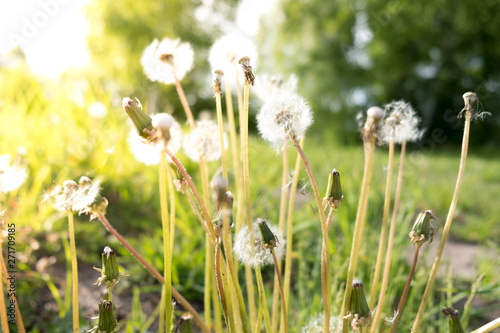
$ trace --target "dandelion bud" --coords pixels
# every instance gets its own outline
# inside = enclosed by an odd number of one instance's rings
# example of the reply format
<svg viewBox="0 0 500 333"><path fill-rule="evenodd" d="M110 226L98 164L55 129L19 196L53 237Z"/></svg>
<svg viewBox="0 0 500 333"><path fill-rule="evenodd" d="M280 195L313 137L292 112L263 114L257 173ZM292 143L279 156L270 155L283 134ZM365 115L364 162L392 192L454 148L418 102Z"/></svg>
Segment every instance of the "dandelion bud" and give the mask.
<svg viewBox="0 0 500 333"><path fill-rule="evenodd" d="M215 70L213 73L213 85L212 87L216 95L222 93L222 85L221 80L222 82L222 77L224 76L224 72L223 71L219 69L220 70Z"/></svg>
<svg viewBox="0 0 500 333"><path fill-rule="evenodd" d="M459 313L459 312L452 307L450 308L444 307L440 310L449 318L449 332L452 333L464 333L464 330L460 322Z"/></svg>
<svg viewBox="0 0 500 333"><path fill-rule="evenodd" d="M277 238L273 233L267 224L265 220L259 218L258 217L257 222L262 238L262 246L265 248L272 249L276 247L277 247Z"/></svg>
<svg viewBox="0 0 500 333"><path fill-rule="evenodd" d="M188 313L184 313L179 319L178 322L179 332L182 333L194 333L192 323L193 319L192 315Z"/></svg>
<svg viewBox="0 0 500 333"><path fill-rule="evenodd" d="M363 326L367 326L371 324L371 312L366 301L364 287L361 281L356 278L354 278L352 286L353 287L351 297L351 308L349 316L347 316L351 321L351 325L354 331L358 331L359 328Z"/></svg>
<svg viewBox="0 0 500 333"><path fill-rule="evenodd" d="M119 281L120 275L119 268L116 259L116 255L114 251L110 247L106 246L102 253L102 263L101 276L96 283L99 285L104 282L109 288L114 288Z"/></svg>
<svg viewBox="0 0 500 333"><path fill-rule="evenodd" d="M124 110L132 121L139 135L145 139L148 139L153 129L151 117L143 111L142 106L140 102L137 98L133 100L127 97L123 98L122 106Z"/></svg>
<svg viewBox="0 0 500 333"><path fill-rule="evenodd" d="M432 242L432 238L434 234L436 228L432 224L430 219L434 220L431 210L426 210L418 215L413 225L412 230L409 234L411 240L416 246L420 246L429 240Z"/></svg>
<svg viewBox="0 0 500 333"><path fill-rule="evenodd" d="M331 207L336 210L339 205L343 202L343 198L339 172L334 169L329 175L328 183L325 197L323 200L323 205L327 204Z"/></svg>
<svg viewBox="0 0 500 333"><path fill-rule="evenodd" d="M119 328L113 314L113 307L112 302L105 300L101 300L98 305L99 309L99 315L97 328L97 332L107 332L111 333L114 332L118 332Z"/></svg>

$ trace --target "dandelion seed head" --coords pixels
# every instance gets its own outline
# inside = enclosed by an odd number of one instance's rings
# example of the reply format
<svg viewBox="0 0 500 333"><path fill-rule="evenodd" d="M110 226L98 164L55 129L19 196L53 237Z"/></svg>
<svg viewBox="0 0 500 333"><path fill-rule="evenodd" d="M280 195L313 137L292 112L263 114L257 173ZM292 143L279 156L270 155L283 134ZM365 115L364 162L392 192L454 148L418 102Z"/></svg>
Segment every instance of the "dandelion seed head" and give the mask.
<svg viewBox="0 0 500 333"><path fill-rule="evenodd" d="M233 34L231 35L227 35L217 39L210 49L209 60L213 71L219 69L224 71L226 77L232 79L236 77L236 75L241 75L241 67L238 63L241 57L246 56L252 60L252 66L255 66L257 59L257 50L254 44L250 40Z"/></svg>
<svg viewBox="0 0 500 333"><path fill-rule="evenodd" d="M274 264L274 260L270 251L263 247L263 240L257 222L253 222L253 235L254 243L251 242L251 236L248 227L244 226L237 235L234 242L233 250L237 256L240 262L253 268L258 266L262 266ZM277 247L274 248L275 254L278 261L285 255L285 244L286 242L283 236L283 232L275 225L268 224L269 228L276 237L278 241L276 243Z"/></svg>
<svg viewBox="0 0 500 333"><path fill-rule="evenodd" d="M199 162L201 156L204 156L207 161L213 161L219 159L221 156L221 145L218 126L216 122L212 120L204 119L196 122L196 127L188 134L183 138L183 149L186 155L192 160L196 162ZM227 136L224 134L224 150L227 145Z"/></svg>
<svg viewBox="0 0 500 333"><path fill-rule="evenodd" d="M106 105L100 102L97 101L90 104L87 111L91 118L96 119L101 119L105 117L107 113L107 109Z"/></svg>
<svg viewBox="0 0 500 333"><path fill-rule="evenodd" d="M18 165L10 165L10 159L11 159L10 155L6 154L7 155L0 155L0 193L7 193L18 189L25 181L27 177L27 173L26 168L22 167Z"/></svg>
<svg viewBox="0 0 500 333"><path fill-rule="evenodd" d="M293 136L301 137L312 123L312 113L310 107L304 99L296 94L292 93L284 93L274 97L263 105L257 116L258 128L263 138L268 141L275 143L284 143Z"/></svg>
<svg viewBox="0 0 500 333"><path fill-rule="evenodd" d="M144 71L148 78L152 81L157 81L166 84L171 84L175 82L175 78L181 80L192 68L194 57L194 52L190 44L185 42L181 42L180 39L173 39L165 38L160 42L156 39L149 45L145 49L142 56L141 61Z"/></svg>
<svg viewBox="0 0 500 333"><path fill-rule="evenodd" d="M410 142L419 140L424 132L419 129L420 119L410 104L402 100L398 100L385 105L385 109L387 115L381 127L380 133L381 143L386 144L392 141L396 143L402 143L403 141Z"/></svg>
<svg viewBox="0 0 500 333"><path fill-rule="evenodd" d="M280 94L285 93L295 93L297 89L297 83L298 81L296 76L292 74L286 82L283 77L275 75L264 74L259 76L259 84L255 87L255 91L258 97L263 101L267 101Z"/></svg>
<svg viewBox="0 0 500 333"><path fill-rule="evenodd" d="M57 185L53 188L44 194L44 201L50 201L55 209L59 211L74 211L83 212L89 210L94 203L100 192L100 180L91 181L89 177L82 177L79 184L72 180L67 180L63 182L63 185Z"/></svg>
<svg viewBox="0 0 500 333"><path fill-rule="evenodd" d="M324 314L322 313L318 313L318 314L311 318L311 320L302 328L301 332L304 333L314 333L323 332L324 320ZM329 332L332 333L336 332L338 326L340 322L339 317L340 316L330 316L330 320L329 327L330 327Z"/></svg>

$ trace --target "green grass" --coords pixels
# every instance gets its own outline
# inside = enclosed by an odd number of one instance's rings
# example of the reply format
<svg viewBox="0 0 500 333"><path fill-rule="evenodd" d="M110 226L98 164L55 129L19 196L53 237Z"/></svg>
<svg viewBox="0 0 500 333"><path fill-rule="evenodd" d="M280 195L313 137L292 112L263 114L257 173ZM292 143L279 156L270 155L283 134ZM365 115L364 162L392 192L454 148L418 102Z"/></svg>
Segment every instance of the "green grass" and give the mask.
<svg viewBox="0 0 500 333"><path fill-rule="evenodd" d="M127 137L129 128L116 91L108 91L100 82L88 81L86 91L79 88L80 83L69 77L58 84L36 82L24 68L0 70L0 153L15 155L18 146L26 147L27 155L21 157L29 171L29 178L22 188L7 197L10 221L15 221L19 234L16 251L20 254L18 268L23 272L18 291L26 325L33 332L45 329L54 332L64 332L57 324L57 312L37 313L28 304L35 304L42 290L48 291L47 284L33 268L42 257L56 256L59 264L64 265L64 251L61 236L67 229L66 219L46 204L40 204L43 191L51 187L54 181L60 184L67 179L77 179L82 175L103 179L102 194L109 199L108 219L160 272L163 268L162 239L158 190L157 168L145 166L136 161L128 150ZM356 146L341 146L318 126L306 140L305 152L313 169L321 192L325 191L328 174L335 167L340 173L345 201L335 214L330 233L332 257L332 310L338 312L340 308L363 169L363 151L360 143ZM407 238L414 217L420 210L431 209L436 217L438 228L442 226L448 210L458 170L459 147L428 151L409 146L395 245L398 255L412 248ZM500 255L500 249L494 245L500 234L497 224L500 208L496 201L500 196L500 157L471 149L451 234L453 239L481 244L492 242L491 247ZM297 327L303 326L313 314L322 310L320 277L321 228L310 186L302 168L300 176L306 198L296 204L294 224L294 261L290 317ZM188 299L199 306L203 301L204 234L183 196L179 195L177 204L176 239L173 258L173 284ZM281 187L281 156L259 138L253 135L250 139L251 189L253 215L277 224L279 211L279 191ZM157 283L104 229L98 222L88 222L87 216L75 217L78 258L80 262L99 265L101 250L108 244L120 254L120 264L126 268L127 284L134 287L134 310L137 308L139 290ZM379 148L376 152L369 198L367 221L357 275L366 286L370 286L380 230L386 173L387 153L386 148ZM438 310L447 303L447 279L441 279L435 284L434 305L429 307L422 328L426 332L444 332L448 321ZM487 274L478 294L486 301L500 299L499 256L495 261L479 259L480 270ZM401 319L404 324L411 326L430 270L421 261L418 266L405 311ZM394 258L387 300L387 313L400 296L409 268L407 263L401 255ZM96 99L110 106L106 118L94 121L87 115L86 107ZM467 296L472 282L453 279L454 304ZM183 155L179 156L199 187L198 167ZM270 291L274 272L270 266L262 269L266 286ZM133 310L131 325L147 320L150 314ZM473 324L483 315L478 308L471 311ZM290 166L295 164L295 153L290 146ZM211 174L219 167L216 162L209 165ZM62 281L55 281L56 286L63 290ZM434 241L439 241L440 229ZM489 307L500 306L497 301Z"/></svg>

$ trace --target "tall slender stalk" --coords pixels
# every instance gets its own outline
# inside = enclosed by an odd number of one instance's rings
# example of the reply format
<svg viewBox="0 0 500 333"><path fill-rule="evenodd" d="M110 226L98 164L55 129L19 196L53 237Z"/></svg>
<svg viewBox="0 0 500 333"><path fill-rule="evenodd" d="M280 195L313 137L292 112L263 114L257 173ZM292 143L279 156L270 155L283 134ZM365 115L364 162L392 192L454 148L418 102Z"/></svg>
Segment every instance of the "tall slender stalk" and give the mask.
<svg viewBox="0 0 500 333"><path fill-rule="evenodd" d="M13 292L8 296L12 304L13 301L15 305L16 323L18 328L18 332L20 333L24 333L26 332L20 310L18 301ZM6 283L6 279L8 275L6 265L4 260L3 259L3 253L1 256L1 262L2 270L4 277L4 283ZM3 291L0 291L0 295L3 295Z"/></svg>
<svg viewBox="0 0 500 333"><path fill-rule="evenodd" d="M322 271L321 278L324 313L324 320L323 333L329 333L331 296L330 288L331 290L330 263L330 251L325 251L325 256L321 259ZM324 247L329 246L328 230L321 197L313 174L306 157L302 149L295 136L293 136L292 139L296 148L310 179L316 201L321 224Z"/></svg>
<svg viewBox="0 0 500 333"><path fill-rule="evenodd" d="M364 173L362 183L361 191L356 218L355 227L352 244L345 292L341 312L341 318L345 317L350 308L350 303L353 279L357 268L359 253L362 237L362 231L364 227L365 213L367 206L373 160L375 145L375 137L372 133L364 144L365 158ZM348 319L343 319L343 332L346 333L348 330Z"/></svg>
<svg viewBox="0 0 500 333"><path fill-rule="evenodd" d="M467 156L470 127L471 111L467 110L465 114L465 122L459 170L455 189L450 207L443 230L441 241L436 255L426 287L413 327L413 331L418 331L433 285L446 243L453 218L459 195L464 174Z"/></svg>
<svg viewBox="0 0 500 333"><path fill-rule="evenodd" d="M292 257L293 219L294 207L296 192L297 187L299 179L299 175L301 160L299 153L297 156L293 174L294 176L291 186L290 191L287 219L286 236L287 241L286 246L285 263L284 284L284 288L285 302L281 305L287 308L285 309L289 312L288 304L289 304L290 287L291 279ZM303 135L300 141L300 146L303 147L304 145L305 136ZM284 327L282 324L280 327L280 332L284 332Z"/></svg>
<svg viewBox="0 0 500 333"><path fill-rule="evenodd" d="M72 257L71 259L72 263L72 276L73 278L72 283L73 287L72 292L72 303L73 325L73 329L74 333L79 333L79 313L78 290L78 268L77 263L76 248L74 226L73 214L72 210L69 210L68 213L69 230L70 242L70 246Z"/></svg>
<svg viewBox="0 0 500 333"><path fill-rule="evenodd" d="M256 274L256 280L258 285L259 297L259 312L262 311L264 319L266 330L268 332L272 332L272 328L268 309L267 304L267 299L260 269L260 265L255 268Z"/></svg>
<svg viewBox="0 0 500 333"><path fill-rule="evenodd" d="M166 319L166 332L170 332L170 328L172 323L172 305L171 298L172 300L171 279L171 261L172 256L171 251L172 249L170 241L170 228L171 228L169 216L167 188L167 162L165 154L161 154L159 171L160 195L161 215L163 235L164 253L164 279L165 281L163 285L164 292L162 292L162 297L164 294L165 299L162 299L162 304L160 307L160 327L159 332L162 333L164 328L162 323L164 316Z"/></svg>
<svg viewBox="0 0 500 333"><path fill-rule="evenodd" d="M9 328L7 318L7 314L4 297L3 284L4 279L7 279L8 275L5 274L3 279L0 275L0 319L3 333L4 332L9 332ZM3 252L0 246L0 253L2 264L3 262ZM3 271L2 269L2 274L4 274ZM4 243L0 243L0 245L3 244Z"/></svg>
<svg viewBox="0 0 500 333"><path fill-rule="evenodd" d="M472 333L485 333L490 332L494 329L500 327L500 317L471 332Z"/></svg>
<svg viewBox="0 0 500 333"><path fill-rule="evenodd" d="M218 122L219 133L221 148L221 157L222 173L224 177L226 180L228 179L227 168L226 156L224 140L223 118L222 112L221 99L221 93L217 93L215 94L216 102L217 118Z"/></svg>
<svg viewBox="0 0 500 333"><path fill-rule="evenodd" d="M376 310L372 321L370 333L375 333L379 322L382 311L389 279L389 278L394 238L396 227L396 220L399 207L400 197L402 186L403 175L406 146L406 141L403 141L401 147L400 159L399 166L395 196L388 241L383 276Z"/></svg>
<svg viewBox="0 0 500 333"><path fill-rule="evenodd" d="M278 226L279 230L284 231L286 215L288 188L287 190L288 176L288 149L284 145L282 153L282 161L283 165L282 172L282 178L281 189L280 204L279 221ZM279 285L279 280L275 279L274 283L273 292L272 324L273 332L277 332L278 328L279 320L279 294L282 290ZM284 292L282 298L282 302L281 306L285 309L283 309L286 313L286 309L284 307ZM281 271L281 261L277 263L277 268ZM281 281L281 275L280 278Z"/></svg>
<svg viewBox="0 0 500 333"><path fill-rule="evenodd" d="M271 253L273 257L274 262L275 270L277 277L282 303L284 305L285 300L284 297L284 293L282 280L280 271L277 259L273 248L271 248ZM289 332L288 331L287 315L286 311L286 307L282 305L283 324L285 333ZM272 331L273 332L277 332L277 329Z"/></svg>
<svg viewBox="0 0 500 333"><path fill-rule="evenodd" d="M120 234L117 230L113 228L103 213L98 213L97 218L110 233L115 236L120 243L152 274L156 279L156 280L162 284L164 284L164 280L163 276L134 249ZM200 327L204 333L210 333L209 329L201 317L198 313L184 297L174 288L172 288L172 295L186 310L192 314L194 319Z"/></svg>
<svg viewBox="0 0 500 333"><path fill-rule="evenodd" d="M376 262L371 291L369 307L370 309L374 309L378 287L379 280L382 264L383 255L385 250L387 233L387 226L389 213L390 209L391 191L392 170L393 166L394 146L394 141L391 140L389 144L389 151L386 182L384 203L382 223L379 245Z"/></svg>
<svg viewBox="0 0 500 333"><path fill-rule="evenodd" d="M177 77L176 77L174 73L173 74L174 78L174 82L182 105L186 114L188 122L189 122L191 128L195 128L195 122L188 102L184 92L181 84Z"/></svg>

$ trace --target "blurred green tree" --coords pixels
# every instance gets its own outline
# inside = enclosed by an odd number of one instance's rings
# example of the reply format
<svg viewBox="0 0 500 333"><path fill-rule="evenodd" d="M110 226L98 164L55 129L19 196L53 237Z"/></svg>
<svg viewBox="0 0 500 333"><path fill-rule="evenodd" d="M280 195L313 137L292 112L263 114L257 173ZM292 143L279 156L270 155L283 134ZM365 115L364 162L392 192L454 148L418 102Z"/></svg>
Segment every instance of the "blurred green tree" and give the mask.
<svg viewBox="0 0 500 333"><path fill-rule="evenodd" d="M239 0L224 1L220 0L208 1L156 0L144 2L128 0L117 2L92 0L86 9L90 28L88 43L92 61L90 75L117 86L117 92L124 96L138 97L150 112L175 112L181 117L185 117L174 85L166 85L156 82L152 82L145 76L140 62L143 50L156 38L160 40L165 37L178 38L191 44L195 52L195 63L193 69L181 82L194 112L209 108L214 109L213 94L210 89L211 83L210 71L207 59L208 51L213 42L221 33L219 27L222 23L232 20ZM202 22L203 17L210 19Z"/></svg>
<svg viewBox="0 0 500 333"><path fill-rule="evenodd" d="M278 11L263 19L260 40L264 50L272 51L273 57L267 57L263 66L274 71L296 74L299 78L299 89L310 101L317 114L317 123L325 124L326 116L332 113L336 114L330 128L340 135L344 141L355 140L355 114L372 105L381 105L396 99L404 99L412 103L423 117L423 126L428 129L425 141L433 140L437 143L461 143L461 121L457 121L456 116L463 106L462 94L467 91L475 91L489 112L500 109L500 97L497 92L500 79L500 16L500 2L496 0L485 0L480 2L469 0L409 1L399 0L347 0L327 1L313 0L307 1L281 0ZM500 137L500 117L494 114L476 127L471 138L472 144L498 141Z"/></svg>

